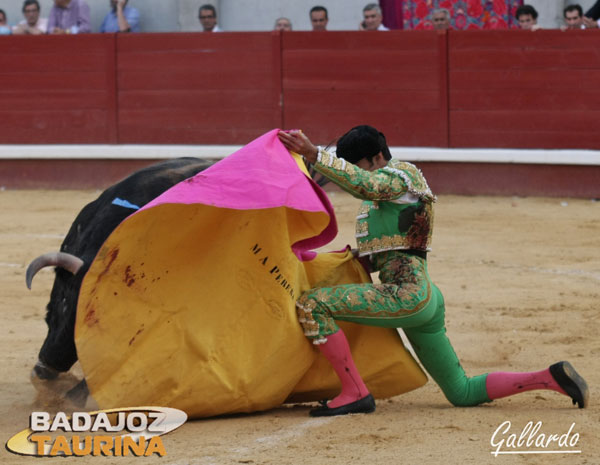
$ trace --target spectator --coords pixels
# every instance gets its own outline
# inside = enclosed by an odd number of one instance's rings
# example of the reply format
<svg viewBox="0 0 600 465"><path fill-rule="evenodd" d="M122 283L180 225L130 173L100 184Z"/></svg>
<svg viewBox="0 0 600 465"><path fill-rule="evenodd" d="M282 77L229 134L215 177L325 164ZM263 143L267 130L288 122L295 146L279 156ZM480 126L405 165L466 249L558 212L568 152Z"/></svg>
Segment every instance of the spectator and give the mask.
<svg viewBox="0 0 600 465"><path fill-rule="evenodd" d="M537 24L538 13L534 7L530 5L526 4L519 7L516 11L515 16L519 24L519 27L524 30L530 30L534 31L540 28Z"/></svg>
<svg viewBox="0 0 600 465"><path fill-rule="evenodd" d="M288 31L292 31L292 25L291 21L287 18L283 17L281 17L277 19L275 23L274 30Z"/></svg>
<svg viewBox="0 0 600 465"><path fill-rule="evenodd" d="M597 0L595 4L587 11L583 19L586 28L596 28L600 27L600 0Z"/></svg>
<svg viewBox="0 0 600 465"><path fill-rule="evenodd" d="M385 31L389 31L389 29L382 24L382 11L379 5L374 3L368 3L363 9L363 21L360 26L360 30L376 31L374 30Z"/></svg>
<svg viewBox="0 0 600 465"><path fill-rule="evenodd" d="M38 35L47 33L48 18L40 18L40 6L38 0L25 0L22 9L25 19L21 21L18 25L14 26L12 30L13 34L25 34Z"/></svg>
<svg viewBox="0 0 600 465"><path fill-rule="evenodd" d="M216 10L214 6L209 4L205 4L200 7L199 12L199 19L201 24L203 28L203 32L222 32L217 23L217 15Z"/></svg>
<svg viewBox="0 0 600 465"><path fill-rule="evenodd" d="M326 8L322 6L315 6L311 9L309 14L312 26L312 31L325 31L327 27L328 21L328 12Z"/></svg>
<svg viewBox="0 0 600 465"><path fill-rule="evenodd" d="M567 6L563 11L563 14L565 25L561 26L561 30L575 30L586 29L583 21L583 11L581 6L577 4Z"/></svg>
<svg viewBox="0 0 600 465"><path fill-rule="evenodd" d="M54 0L54 5L50 12L48 20L48 34L68 34L87 33L91 32L90 21L90 9L88 4L83 0Z"/></svg>
<svg viewBox="0 0 600 465"><path fill-rule="evenodd" d="M433 11L432 15L432 19L433 25L435 30L445 30L449 29L450 25L450 14L448 10L444 8L438 8Z"/></svg>
<svg viewBox="0 0 600 465"><path fill-rule="evenodd" d="M140 18L139 11L135 8L127 6L128 0L110 0L111 10L105 17L100 28L100 33L131 32L140 32L139 22Z"/></svg>
<svg viewBox="0 0 600 465"><path fill-rule="evenodd" d="M3 9L2 11L0 8L0 35L10 35L11 33L11 29L7 24L7 19L6 14Z"/></svg>

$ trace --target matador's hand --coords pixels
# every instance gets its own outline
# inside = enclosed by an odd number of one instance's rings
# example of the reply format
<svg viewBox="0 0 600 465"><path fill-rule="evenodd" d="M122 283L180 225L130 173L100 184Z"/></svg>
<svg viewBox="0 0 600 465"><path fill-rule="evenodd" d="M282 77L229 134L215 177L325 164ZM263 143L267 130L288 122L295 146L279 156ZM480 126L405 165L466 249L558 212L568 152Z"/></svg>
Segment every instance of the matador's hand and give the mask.
<svg viewBox="0 0 600 465"><path fill-rule="evenodd" d="M289 150L304 156L310 163L315 163L317 159L318 150L301 130L290 130L288 131L279 131L278 136L283 145Z"/></svg>

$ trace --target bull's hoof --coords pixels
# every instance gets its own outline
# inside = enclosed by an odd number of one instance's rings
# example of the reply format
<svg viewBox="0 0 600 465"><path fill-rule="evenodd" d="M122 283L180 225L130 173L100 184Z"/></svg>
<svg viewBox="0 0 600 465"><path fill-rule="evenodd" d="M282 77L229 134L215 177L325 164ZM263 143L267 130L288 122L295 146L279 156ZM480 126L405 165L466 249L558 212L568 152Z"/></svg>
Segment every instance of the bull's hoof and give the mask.
<svg viewBox="0 0 600 465"><path fill-rule="evenodd" d="M89 391L85 378L65 394L66 399L70 401L77 407L83 408L86 404L89 395Z"/></svg>
<svg viewBox="0 0 600 465"><path fill-rule="evenodd" d="M65 399L66 393L75 387L81 380L76 377L70 372L60 372L43 364L43 362L38 361L31 372L30 381L38 393L38 396L43 403L55 403Z"/></svg>
<svg viewBox="0 0 600 465"><path fill-rule="evenodd" d="M42 362L38 360L33 369L32 374L32 378L35 377L42 380L53 380L57 378L59 374L59 371L46 365Z"/></svg>

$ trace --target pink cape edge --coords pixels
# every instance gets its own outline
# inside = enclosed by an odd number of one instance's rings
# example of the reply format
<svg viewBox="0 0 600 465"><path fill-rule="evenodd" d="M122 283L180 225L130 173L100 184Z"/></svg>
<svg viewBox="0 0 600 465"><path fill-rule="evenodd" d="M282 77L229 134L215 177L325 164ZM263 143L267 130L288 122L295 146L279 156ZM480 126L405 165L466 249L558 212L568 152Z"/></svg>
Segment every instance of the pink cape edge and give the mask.
<svg viewBox="0 0 600 465"><path fill-rule="evenodd" d="M277 137L278 129L273 129L200 173L177 184L147 204L134 214L165 204L200 204L223 208L241 210L266 209L284 206L301 211L326 213L330 219L325 229L318 235L304 239L291 245L294 253L301 261L312 260L316 255L313 249L321 247L332 241L337 234L337 225L333 208L325 192L299 168L296 162Z"/></svg>

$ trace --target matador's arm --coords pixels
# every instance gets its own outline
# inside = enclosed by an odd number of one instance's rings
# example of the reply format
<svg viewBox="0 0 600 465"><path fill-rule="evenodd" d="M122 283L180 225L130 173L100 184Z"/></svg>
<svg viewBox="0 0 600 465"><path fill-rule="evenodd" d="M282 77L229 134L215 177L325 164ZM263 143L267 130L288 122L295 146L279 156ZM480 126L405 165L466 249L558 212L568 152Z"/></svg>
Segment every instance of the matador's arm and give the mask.
<svg viewBox="0 0 600 465"><path fill-rule="evenodd" d="M346 191L355 197L365 200L392 200L400 197L408 191L408 184L405 179L394 170L387 167L371 172L363 169L336 156L320 148L314 166L315 170L325 176Z"/></svg>

